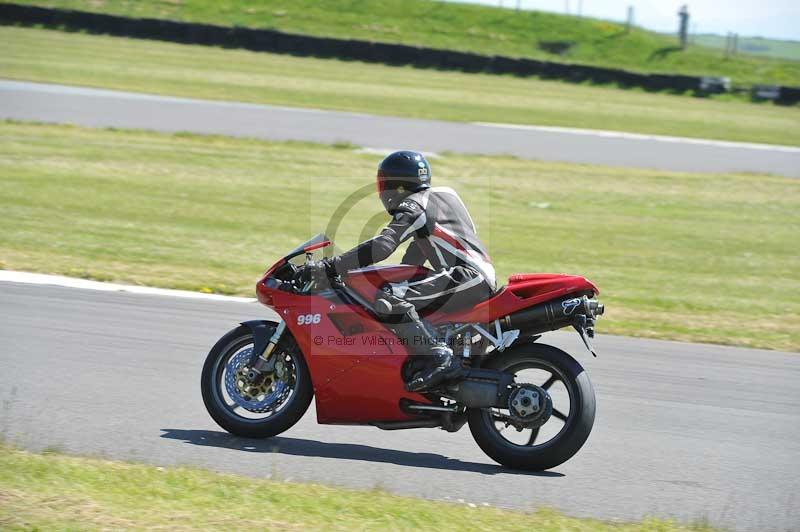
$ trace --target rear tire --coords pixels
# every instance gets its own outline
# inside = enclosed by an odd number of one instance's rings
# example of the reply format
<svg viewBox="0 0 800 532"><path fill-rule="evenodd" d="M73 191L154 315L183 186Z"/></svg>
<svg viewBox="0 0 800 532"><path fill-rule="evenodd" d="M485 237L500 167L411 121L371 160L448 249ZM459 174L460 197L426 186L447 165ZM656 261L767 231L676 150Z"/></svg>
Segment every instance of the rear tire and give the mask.
<svg viewBox="0 0 800 532"><path fill-rule="evenodd" d="M294 350L293 360L296 373L296 383L286 405L266 418L259 420L249 419L238 415L222 404L223 388L220 378L222 368L233 353L252 343L253 335L247 326L239 326L222 337L213 347L206 358L201 377L201 389L204 403L209 413L218 425L230 433L238 436L250 438L268 438L284 432L294 425L306 412L313 396L313 389L309 371L302 354L288 331L284 335L273 356L278 356L278 348L282 351Z"/></svg>
<svg viewBox="0 0 800 532"><path fill-rule="evenodd" d="M496 370L505 371L530 361L539 361L553 368L559 373L570 393L570 410L562 430L552 439L540 445L529 446L513 444L498 433L488 409L472 409L468 411L468 419L470 430L476 442L487 455L499 463L510 468L534 471L542 471L556 467L573 457L587 440L593 426L596 407L594 390L587 374L580 364L566 352L548 345L535 343L522 345L511 349L489 360L485 367Z"/></svg>

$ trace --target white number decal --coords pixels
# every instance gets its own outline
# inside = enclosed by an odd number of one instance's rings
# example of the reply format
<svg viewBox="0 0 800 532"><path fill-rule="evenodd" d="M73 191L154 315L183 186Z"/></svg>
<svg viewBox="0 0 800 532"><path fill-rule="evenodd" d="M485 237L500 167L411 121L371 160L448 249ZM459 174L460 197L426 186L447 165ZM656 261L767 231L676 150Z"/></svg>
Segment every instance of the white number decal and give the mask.
<svg viewBox="0 0 800 532"><path fill-rule="evenodd" d="M297 318L297 324L302 326L303 325L319 324L321 321L321 314L306 314L304 315L299 315Z"/></svg>

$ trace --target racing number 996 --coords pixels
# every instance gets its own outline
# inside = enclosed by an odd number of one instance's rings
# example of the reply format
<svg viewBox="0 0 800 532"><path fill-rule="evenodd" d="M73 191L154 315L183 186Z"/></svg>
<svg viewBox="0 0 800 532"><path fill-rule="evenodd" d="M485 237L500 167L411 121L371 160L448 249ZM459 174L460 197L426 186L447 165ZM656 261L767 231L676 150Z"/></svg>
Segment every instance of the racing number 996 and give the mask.
<svg viewBox="0 0 800 532"><path fill-rule="evenodd" d="M321 314L304 314L302 315L298 315L297 320L297 324L302 326L303 325L319 324L321 320Z"/></svg>

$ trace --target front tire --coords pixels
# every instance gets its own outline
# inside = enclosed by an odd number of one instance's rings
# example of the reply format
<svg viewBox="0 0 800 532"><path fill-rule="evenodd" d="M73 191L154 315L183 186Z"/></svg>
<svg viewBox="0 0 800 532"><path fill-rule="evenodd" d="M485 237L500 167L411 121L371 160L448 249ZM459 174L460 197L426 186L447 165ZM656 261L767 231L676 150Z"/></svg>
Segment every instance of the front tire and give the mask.
<svg viewBox="0 0 800 532"><path fill-rule="evenodd" d="M230 369L232 359L253 346L253 334L247 326L239 326L222 337L209 352L204 365L201 378L201 388L203 400L207 410L218 425L230 433L238 436L250 438L268 438L281 433L293 426L306 412L313 396L313 389L309 371L302 354L287 330L272 355L282 357L292 368L291 388L283 403L271 410L267 407L258 409L265 412L253 413L235 403L226 389L225 380Z"/></svg>
<svg viewBox="0 0 800 532"><path fill-rule="evenodd" d="M535 444L539 429L532 429L529 443L521 445L508 440L501 433L503 429L497 429L497 415L502 413L497 409L472 409L467 413L470 430L476 442L487 455L499 463L510 468L534 471L542 471L556 467L573 457L587 440L593 426L596 407L594 390L587 374L580 364L566 352L548 345L534 343L512 348L488 361L486 368L515 373L525 367L543 370L551 374L552 382L548 378L545 384L561 381L569 397L569 414L556 411L563 419L563 427L553 438L541 444Z"/></svg>

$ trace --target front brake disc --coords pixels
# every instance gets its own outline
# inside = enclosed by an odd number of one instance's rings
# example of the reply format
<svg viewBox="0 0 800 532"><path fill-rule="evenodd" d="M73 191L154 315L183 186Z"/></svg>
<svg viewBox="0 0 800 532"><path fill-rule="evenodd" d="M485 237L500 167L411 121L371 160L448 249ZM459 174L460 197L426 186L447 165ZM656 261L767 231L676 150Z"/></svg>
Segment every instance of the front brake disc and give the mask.
<svg viewBox="0 0 800 532"><path fill-rule="evenodd" d="M267 413L272 411L280 405L285 397L286 383L282 380L276 380L273 375L264 375L258 383L250 383L246 377L248 369L247 365L252 355L252 347L240 352L230 359L226 366L225 385L227 393L236 404L248 411L255 413ZM277 356L276 352L273 356Z"/></svg>

